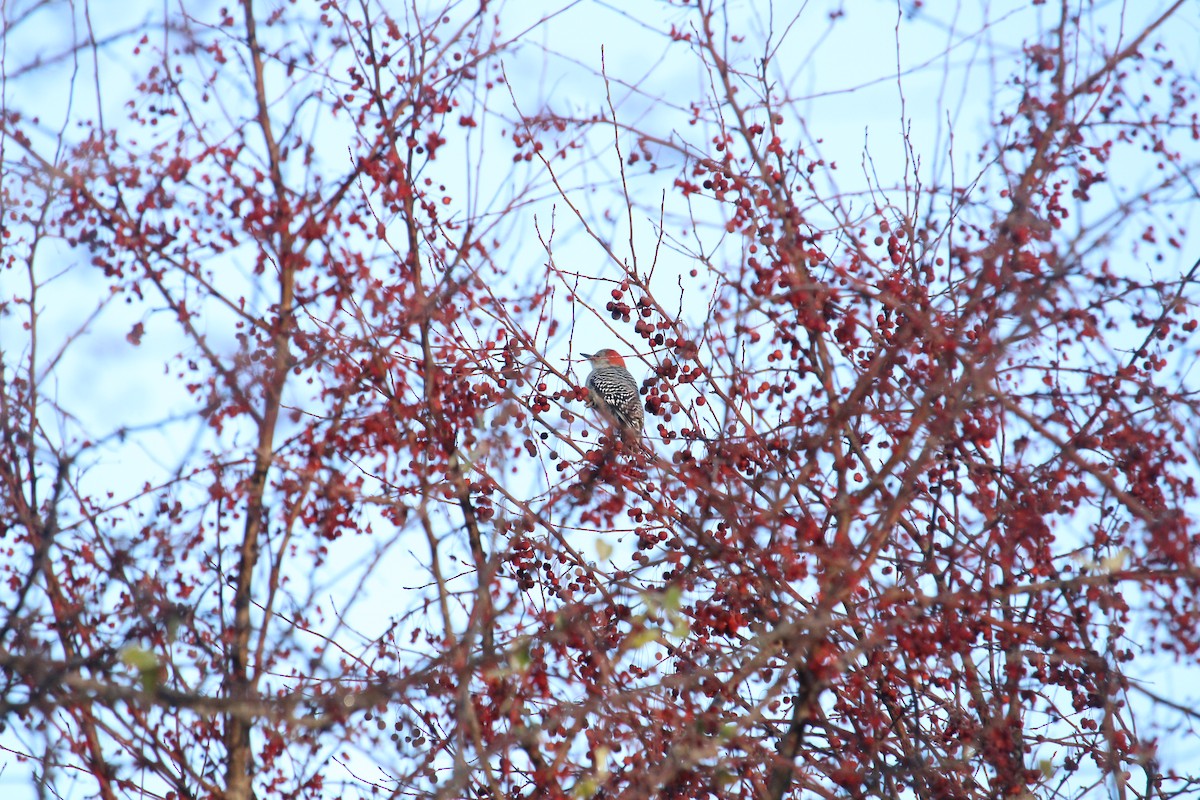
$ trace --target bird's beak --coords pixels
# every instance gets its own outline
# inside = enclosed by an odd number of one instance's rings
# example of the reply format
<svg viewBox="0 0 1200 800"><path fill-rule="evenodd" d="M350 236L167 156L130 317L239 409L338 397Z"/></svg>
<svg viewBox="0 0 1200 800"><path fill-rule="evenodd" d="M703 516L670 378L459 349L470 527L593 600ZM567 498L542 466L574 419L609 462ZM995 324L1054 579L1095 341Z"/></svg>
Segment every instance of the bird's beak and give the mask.
<svg viewBox="0 0 1200 800"><path fill-rule="evenodd" d="M581 353L580 355L584 357L585 358L591 358L595 355L593 354Z"/></svg>

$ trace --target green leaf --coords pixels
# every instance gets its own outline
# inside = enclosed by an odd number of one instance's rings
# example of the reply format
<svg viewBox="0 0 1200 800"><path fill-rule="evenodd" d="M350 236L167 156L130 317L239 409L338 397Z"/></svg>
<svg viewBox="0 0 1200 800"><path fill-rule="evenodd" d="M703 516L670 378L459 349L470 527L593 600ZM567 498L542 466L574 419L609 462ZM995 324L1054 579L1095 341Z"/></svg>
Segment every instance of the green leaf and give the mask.
<svg viewBox="0 0 1200 800"><path fill-rule="evenodd" d="M1104 574L1110 574L1121 571L1125 566L1131 554L1130 548L1122 547L1113 554L1100 560L1099 565L1099 571Z"/></svg>
<svg viewBox="0 0 1200 800"><path fill-rule="evenodd" d="M601 779L606 778L609 774L608 760L610 755L609 749L604 746L597 746L592 755L592 760L595 767L595 773L597 777Z"/></svg>
<svg viewBox="0 0 1200 800"><path fill-rule="evenodd" d="M613 553L614 547L602 539L596 539L596 549L600 560L605 561L609 560Z"/></svg>
<svg viewBox="0 0 1200 800"><path fill-rule="evenodd" d="M137 645L130 644L122 648L119 652L119 657L122 662L138 671L139 682L143 690L147 692L152 692L157 688L159 680L160 663L156 654Z"/></svg>
<svg viewBox="0 0 1200 800"><path fill-rule="evenodd" d="M660 638L661 632L654 629L644 629L630 635L627 640L630 647L635 648L639 648L651 643L657 642Z"/></svg>
<svg viewBox="0 0 1200 800"><path fill-rule="evenodd" d="M152 669L157 670L158 666L158 658L154 653L139 646L130 644L123 647L119 653L119 657L122 662L140 671Z"/></svg>
<svg viewBox="0 0 1200 800"><path fill-rule="evenodd" d="M531 649L531 643L529 639L526 640L515 646L509 656L509 666L515 671L522 672L528 668L532 662Z"/></svg>

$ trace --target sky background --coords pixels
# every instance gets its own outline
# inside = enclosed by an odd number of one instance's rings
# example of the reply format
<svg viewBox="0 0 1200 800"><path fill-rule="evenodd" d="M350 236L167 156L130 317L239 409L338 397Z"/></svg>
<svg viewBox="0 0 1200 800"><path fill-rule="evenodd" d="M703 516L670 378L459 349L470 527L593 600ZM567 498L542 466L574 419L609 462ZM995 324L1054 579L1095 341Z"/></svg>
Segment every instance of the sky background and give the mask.
<svg viewBox="0 0 1200 800"><path fill-rule="evenodd" d="M745 2L726 4L727 23L748 33L743 53L730 52L730 61L753 56L770 40L774 80L799 101L801 137L809 154L837 164L834 190L865 215L881 200L906 211L904 186L916 177L932 190L981 171L977 153L996 138L997 108L1010 106L1018 91L1001 78L1021 59L1021 45L1056 23L1054 7L1031 8L1029 2ZM702 131L689 127L690 103L710 96L709 74L664 45L661 30L687 28L692 13L656 3L586 1L571 3L512 2L494 6L504 33L524 40L499 59L513 95L492 94L492 116L467 158L437 161L437 177L454 197L480 197L477 212L503 208L529 181L541 200L494 220L494 234L512 255L512 286L542 274L548 261L602 279L620 274L602 245L586 232L543 171L514 172L506 121L544 110L583 118L613 108L623 125L655 130L678 145L706 145ZM62 352L52 392L70 417L63 439L108 436L125 427L152 426L148 434L93 451L94 479L120 493L171 474L199 447L216 445L211 430L188 414L196 402L180 383L161 375L180 343L149 337L139 348L126 347L125 336L138 321L154 327L155 316L108 301L104 282L64 245L47 244L38 269L62 275L47 287L38 345L43 354ZM118 132L150 61L133 52L143 31L157 42L162 15L183 8L197 21L214 21L222 4L190 1L182 3L49 3L26 15L36 3L5 2L5 108L38 117L45 142L74 140L77 120L101 117ZM659 147L659 173L636 171L631 215L606 215L616 187L611 128L585 138L582 145L606 156L564 163L559 183L599 237L623 258L657 259L656 285L667 302L677 281L695 266L696 241L708 242L714 259L737 253L738 244L722 243L679 205L673 185L684 160ZM1118 47L1168 4L1159 2L1082 3L1092 11L1085 48ZM360 588L348 581L325 587L335 607L353 608L356 628L374 632L387 626L394 584ZM1081 227L1162 177L1145 163L1112 163L1102 200L1075 209ZM615 338L603 317L580 316L568 330L548 342L547 355L585 375L572 359ZM1200 7L1198 3L1164 31L1171 51L1194 74L1200 57ZM345 119L313 120L320 157L337 166L353 133ZM0 793L13 798L33 797L28 766L0 753ZM1200 205L1186 187L1159 220L1168 229L1192 230ZM1187 235L1175 263L1129 263L1118 266L1133 272L1178 274L1195 260L1196 241ZM348 565L377 556L378 540L343 539L337 554ZM18 317L0 318L0 347L12 354L28 345ZM404 546L388 554L400 583L421 583ZM233 251L219 268L257 291L243 254ZM206 318L210 340L233 351L238 346L225 318ZM55 62L88 34L111 45ZM691 213L703 224L719 217L711 201L697 196ZM1168 683L1196 678L1164 663L1150 679ZM0 292L9 296L24 276L13 270L0 273ZM289 13L315 15L317 3L286 4ZM653 362L653 353L630 365L639 378ZM596 282L587 290L601 298L608 287ZM540 491L546 479L534 475L529 490ZM619 139L626 154L637 144L628 136ZM979 193L998 193L1003 186L977 186ZM249 98L222 98L233 109ZM24 72L39 59L49 65ZM552 252L543 244L553 229ZM1130 240L1142 232L1131 224Z"/></svg>

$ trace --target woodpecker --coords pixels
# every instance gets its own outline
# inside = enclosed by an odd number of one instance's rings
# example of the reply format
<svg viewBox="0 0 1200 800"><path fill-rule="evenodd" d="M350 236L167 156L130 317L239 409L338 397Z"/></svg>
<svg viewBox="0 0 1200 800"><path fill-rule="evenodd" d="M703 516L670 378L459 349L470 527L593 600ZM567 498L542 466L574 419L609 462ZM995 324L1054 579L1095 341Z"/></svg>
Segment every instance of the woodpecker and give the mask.
<svg viewBox="0 0 1200 800"><path fill-rule="evenodd" d="M588 406L599 410L603 415L617 424L623 440L630 443L641 439L644 421L644 411L640 401L637 384L625 365L624 359L613 349L604 349L594 354L583 354L590 362L593 368L586 381L589 392Z"/></svg>

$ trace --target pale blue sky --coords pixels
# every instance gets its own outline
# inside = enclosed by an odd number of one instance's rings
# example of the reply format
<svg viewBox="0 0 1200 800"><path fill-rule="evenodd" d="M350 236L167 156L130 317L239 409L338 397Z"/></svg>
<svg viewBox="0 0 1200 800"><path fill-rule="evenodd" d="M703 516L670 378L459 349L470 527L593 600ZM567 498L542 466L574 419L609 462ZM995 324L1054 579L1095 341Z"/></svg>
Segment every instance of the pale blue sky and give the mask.
<svg viewBox="0 0 1200 800"><path fill-rule="evenodd" d="M905 14L914 4L869 0L767 3L743 0L724 7L729 23L749 37L729 58L744 64L763 49L763 31L774 30L771 79L796 101L786 125L803 126L796 138L812 154L837 163L836 186L853 208L867 210L882 196L903 207L906 170L930 188L979 173L978 147L994 138L997 107L1010 107L1018 91L1001 83L1020 56L1020 44L1054 24L1055 9L1026 2L927 2L921 11ZM674 24L686 32L691 13L643 0L584 2L492 4L507 35L532 28L526 40L501 58L514 98L497 91L491 99L495 116L479 134L488 146L437 164L437 177L457 198L473 192L481 210L504 207L517 178L533 182L541 199L498 221L496 232L511 253L513 283L543 270L548 257L538 238L554 227L554 262L602 278L618 274L602 248L587 234L542 172L513 172L503 121L544 109L580 117L607 113L609 91L620 123L650 131L681 146L706 147L709 131L688 127L688 103L710 98L709 76L696 61L666 47L660 32ZM140 421L164 419L191 409L194 402L179 382L163 377L161 363L179 349L179 341L149 339L139 348L125 347L124 338L133 322L148 320L144 310L107 304L85 336L66 350L54 392L75 419L63 436L100 435ZM601 212L614 206L612 131L598 126L584 146L599 159L579 165L563 161L562 184L570 198L619 257L648 260L656 252L658 208L666 205L664 232L681 246L660 248L656 282L666 300L694 261L679 248L695 240L687 210L672 187L683 158L664 156L656 175L630 168L633 195L632 234L625 214L606 219ZM10 77L4 91L7 108L39 117L45 143L78 136L75 120L102 113L106 124L118 130L147 60L131 55L135 35L93 54L89 51L31 75ZM51 4L5 36L5 64L10 75L22 64L63 51L90 28L102 40L161 17L162 4L80 4L73 17L63 17L61 4ZM121 491L170 473L208 434L191 419L93 454L94 480ZM46 292L39 348L52 354L74 336L85 316L102 303L105 283L65 247L43 249L38 268L44 276L72 266ZM1134 31L1169 4L1163 2L1097 3L1088 31L1096 46L1117 47ZM386 624L395 583L372 584L351 603L352 581L329 590L339 608L353 607L359 630L379 630ZM1145 163L1113 163L1099 202L1077 210L1081 224L1159 178ZM1166 34L1184 72L1197 73L1200 27L1195 6L1178 17ZM603 318L576 320L573 353L565 335L547 343L549 356L566 364L582 344L613 339ZM350 132L340 120L319 120L320 156L339 172ZM0 784L9 798L33 797L26 766L0 753ZM0 319L0 338L8 359L24 339L19 318ZM338 557L349 565L370 555L374 541L342 539ZM1196 258L1193 238L1174 264L1127 263L1123 268L1175 272ZM1182 190L1172 224L1192 228L1200 205ZM195 19L213 20L222 2L183 2ZM222 319L206 320L213 341L237 347ZM701 222L716 220L719 210L701 196L692 205ZM699 233L715 254L737 254L737 243L718 246L711 228ZM391 574L409 576L406 550L397 548ZM0 292L9 295L20 271L0 272ZM254 278L233 258L223 266L251 285ZM33 1L6 6L7 19L17 18ZM1183 680L1164 667L1155 677L1167 683ZM315 15L316 2L287 7ZM847 18L831 26L827 14L839 9ZM626 135L620 144L627 155L636 143ZM97 82L105 102L94 103ZM232 109L244 98L224 98ZM562 10L539 25L551 8ZM906 130L913 150L903 147Z"/></svg>

